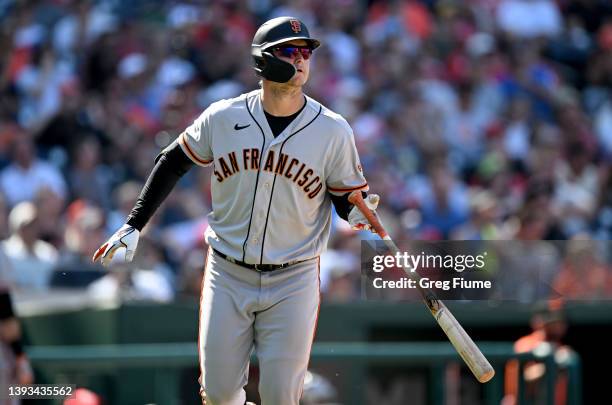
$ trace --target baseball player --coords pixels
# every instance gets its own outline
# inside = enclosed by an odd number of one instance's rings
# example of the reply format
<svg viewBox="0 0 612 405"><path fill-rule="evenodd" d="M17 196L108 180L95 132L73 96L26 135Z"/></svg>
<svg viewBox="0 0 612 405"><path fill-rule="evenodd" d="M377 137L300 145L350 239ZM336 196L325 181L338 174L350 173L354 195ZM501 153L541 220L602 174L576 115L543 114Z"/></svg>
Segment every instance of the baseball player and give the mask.
<svg viewBox="0 0 612 405"><path fill-rule="evenodd" d="M107 265L113 260L129 261L133 258L142 228L182 175L195 165L204 166L213 165L211 191L213 204L205 237L209 247L201 295L199 329L199 355L202 395L208 405L244 405L249 359L253 349L257 353L260 369L259 390L263 405L298 405L315 330L319 305L319 256L327 244L331 225L332 201L340 216L348 220L355 229L370 229L367 221L359 211L348 203L348 193L357 190L367 190L368 186L362 172L351 128L343 118L303 93L302 88L309 78L310 58L321 42L311 37L306 26L298 18L280 17L265 22L256 32L251 49L255 71L261 78L261 88L234 98L213 103L170 145L159 154L151 174L125 224L92 257ZM377 208L378 196L370 195L365 198L371 209Z"/></svg>

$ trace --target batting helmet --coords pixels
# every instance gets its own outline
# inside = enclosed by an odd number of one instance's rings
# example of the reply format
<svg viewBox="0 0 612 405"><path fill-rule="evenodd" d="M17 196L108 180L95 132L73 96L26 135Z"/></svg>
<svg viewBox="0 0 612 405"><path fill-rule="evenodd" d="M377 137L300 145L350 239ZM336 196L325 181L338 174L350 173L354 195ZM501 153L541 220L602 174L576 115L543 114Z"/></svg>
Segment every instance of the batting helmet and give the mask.
<svg viewBox="0 0 612 405"><path fill-rule="evenodd" d="M320 41L311 37L307 28L299 19L292 17L279 17L270 20L261 25L255 34L252 42L251 51L254 61L254 68L257 74L264 78L275 82L284 83L288 81L292 78L296 71L293 65L282 60L274 56L269 50L276 45L293 40L306 40L312 49L316 49L320 45Z"/></svg>

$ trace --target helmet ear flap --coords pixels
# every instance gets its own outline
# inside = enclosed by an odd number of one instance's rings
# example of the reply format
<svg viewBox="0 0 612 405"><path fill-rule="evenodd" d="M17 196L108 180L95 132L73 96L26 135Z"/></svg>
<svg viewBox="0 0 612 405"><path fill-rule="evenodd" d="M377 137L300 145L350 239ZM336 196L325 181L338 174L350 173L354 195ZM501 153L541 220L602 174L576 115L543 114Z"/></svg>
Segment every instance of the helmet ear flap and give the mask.
<svg viewBox="0 0 612 405"><path fill-rule="evenodd" d="M262 51L262 59L256 58L256 64L255 68L256 72L266 79L276 82L283 83L287 82L295 75L296 71L295 66L276 57L270 51Z"/></svg>
<svg viewBox="0 0 612 405"><path fill-rule="evenodd" d="M253 57L254 61L254 69L257 74L258 75L263 77L263 73L265 68L265 62L263 57L259 56L255 56Z"/></svg>

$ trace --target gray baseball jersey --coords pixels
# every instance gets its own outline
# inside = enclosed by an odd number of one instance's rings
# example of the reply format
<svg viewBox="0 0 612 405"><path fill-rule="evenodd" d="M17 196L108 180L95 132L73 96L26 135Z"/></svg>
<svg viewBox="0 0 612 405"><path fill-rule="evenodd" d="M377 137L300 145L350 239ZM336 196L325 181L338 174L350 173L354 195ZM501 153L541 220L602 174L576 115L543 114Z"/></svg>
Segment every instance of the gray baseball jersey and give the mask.
<svg viewBox="0 0 612 405"><path fill-rule="evenodd" d="M278 136L274 137L265 117L259 89L232 99L216 102L208 108L179 136L178 141L184 152L197 164L203 166L214 164L213 178L211 187L212 205L206 239L213 248L236 259L253 264L277 264L313 258L319 255L327 244L331 223L331 200L326 193L342 194L355 190L367 190L367 184L363 175L350 126L342 117L308 97L306 106L294 121Z"/></svg>

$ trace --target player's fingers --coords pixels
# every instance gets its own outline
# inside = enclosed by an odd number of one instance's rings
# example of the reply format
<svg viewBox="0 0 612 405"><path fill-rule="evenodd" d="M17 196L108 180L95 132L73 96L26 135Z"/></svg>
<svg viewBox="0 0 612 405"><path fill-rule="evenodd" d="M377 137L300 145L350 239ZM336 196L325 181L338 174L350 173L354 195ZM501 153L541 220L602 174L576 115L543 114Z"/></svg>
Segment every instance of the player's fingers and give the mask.
<svg viewBox="0 0 612 405"><path fill-rule="evenodd" d="M92 257L92 262L96 262L104 253L108 245L108 241L107 243L105 243L99 248L96 251Z"/></svg>
<svg viewBox="0 0 612 405"><path fill-rule="evenodd" d="M111 263L113 257L119 247L119 245L117 244L113 244L103 255L101 259L101 262L103 266L109 266Z"/></svg>
<svg viewBox="0 0 612 405"><path fill-rule="evenodd" d="M365 202L366 202L366 206L371 210L375 210L379 204L380 196L376 194L369 194L366 199Z"/></svg>
<svg viewBox="0 0 612 405"><path fill-rule="evenodd" d="M125 257L125 261L127 262L131 262L133 259L135 251L133 250L126 250Z"/></svg>

